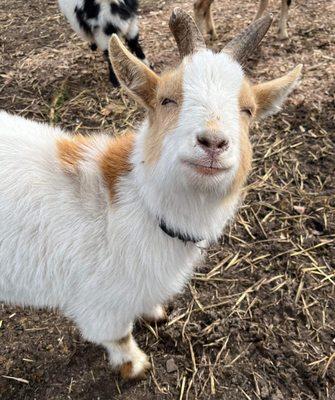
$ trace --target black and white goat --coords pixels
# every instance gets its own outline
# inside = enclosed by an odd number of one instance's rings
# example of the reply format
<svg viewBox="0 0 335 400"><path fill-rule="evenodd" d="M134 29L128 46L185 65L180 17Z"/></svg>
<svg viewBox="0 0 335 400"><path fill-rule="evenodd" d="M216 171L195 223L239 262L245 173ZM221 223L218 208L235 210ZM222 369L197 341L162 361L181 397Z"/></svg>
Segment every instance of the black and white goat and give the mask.
<svg viewBox="0 0 335 400"><path fill-rule="evenodd" d="M104 53L104 55L109 66L109 75L111 83L115 86L120 86L108 57L108 45L111 35L114 34L124 37L127 44L132 53L136 55L141 60L147 64L146 58L139 41L139 33L137 13L138 9L138 0L59 0L59 5L62 12L65 16L76 33L82 38L90 43L92 50L101 49Z"/></svg>

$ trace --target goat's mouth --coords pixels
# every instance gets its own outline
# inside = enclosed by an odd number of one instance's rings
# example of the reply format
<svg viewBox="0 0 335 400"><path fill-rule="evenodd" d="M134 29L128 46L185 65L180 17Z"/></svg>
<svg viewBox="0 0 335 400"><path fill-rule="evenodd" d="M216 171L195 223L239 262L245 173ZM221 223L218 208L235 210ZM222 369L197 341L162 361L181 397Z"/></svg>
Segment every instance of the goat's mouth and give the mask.
<svg viewBox="0 0 335 400"><path fill-rule="evenodd" d="M202 175L218 175L223 173L226 172L232 168L224 166L223 166L219 164L212 161L208 163L204 163L187 160L183 161L189 168L191 168L199 174Z"/></svg>

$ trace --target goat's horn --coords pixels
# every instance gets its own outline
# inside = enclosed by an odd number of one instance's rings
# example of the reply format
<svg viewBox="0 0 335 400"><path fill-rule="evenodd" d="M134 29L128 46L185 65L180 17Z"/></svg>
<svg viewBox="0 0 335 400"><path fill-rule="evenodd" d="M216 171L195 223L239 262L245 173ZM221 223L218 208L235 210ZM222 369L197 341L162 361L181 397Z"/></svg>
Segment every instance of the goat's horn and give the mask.
<svg viewBox="0 0 335 400"><path fill-rule="evenodd" d="M259 44L265 35L269 28L271 24L273 19L273 15L269 13L263 17L251 23L248 27L232 40L224 47L222 51L231 55L234 59L242 64L245 60L255 49Z"/></svg>
<svg viewBox="0 0 335 400"><path fill-rule="evenodd" d="M171 31L176 41L179 51L180 55L182 58L197 51L206 47L204 39L191 16L180 8L175 8L172 13L170 18L169 25Z"/></svg>

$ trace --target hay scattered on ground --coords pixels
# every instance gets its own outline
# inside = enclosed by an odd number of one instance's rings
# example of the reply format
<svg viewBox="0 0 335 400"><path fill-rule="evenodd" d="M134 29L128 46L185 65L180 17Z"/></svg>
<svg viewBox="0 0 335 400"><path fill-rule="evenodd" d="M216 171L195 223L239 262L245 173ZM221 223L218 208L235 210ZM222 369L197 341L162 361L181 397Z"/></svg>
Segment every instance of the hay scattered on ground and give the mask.
<svg viewBox="0 0 335 400"><path fill-rule="evenodd" d="M276 37L276 24L271 30L262 47L248 64L248 71L254 81L276 77L299 63L304 63L303 81L280 115L262 122L253 130L254 164L244 205L220 245L213 247L183 294L171 304L169 322L161 327L138 322L134 333L142 347L152 358L153 369L147 380L139 383L124 383L110 370L103 350L82 340L74 326L56 313L2 306L0 313L0 398L5 399L219 399L233 400L249 399L294 400L335 399L335 362L334 183L334 37L333 4L319 0L297 0L290 14L289 41L279 42ZM93 132L103 129L115 134L137 125L144 113L122 91L112 90L107 79L107 69L101 54L92 52L74 35L58 12L54 1L2 0L4 6L0 10L0 107L31 118L60 125L75 132ZM171 9L178 4L191 11L191 1L160 1L142 0L141 29L144 45L157 71L177 63L177 53L167 23ZM211 45L217 50L253 18L256 8L254 2L221 0L214 9L220 39Z"/></svg>

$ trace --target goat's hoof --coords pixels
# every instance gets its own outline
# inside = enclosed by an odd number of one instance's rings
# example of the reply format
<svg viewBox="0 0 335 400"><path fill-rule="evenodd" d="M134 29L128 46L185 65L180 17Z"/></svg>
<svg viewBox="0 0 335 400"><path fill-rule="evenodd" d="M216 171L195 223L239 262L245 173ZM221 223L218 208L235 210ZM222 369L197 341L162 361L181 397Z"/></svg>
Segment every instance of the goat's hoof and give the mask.
<svg viewBox="0 0 335 400"><path fill-rule="evenodd" d="M92 43L90 44L90 48L92 51L96 51L97 50L97 46L96 43Z"/></svg>
<svg viewBox="0 0 335 400"><path fill-rule="evenodd" d="M151 365L147 357L144 353L140 353L142 354L132 361L127 362L121 365L120 370L120 374L122 378L126 380L141 379L145 379L147 371L151 368Z"/></svg>

